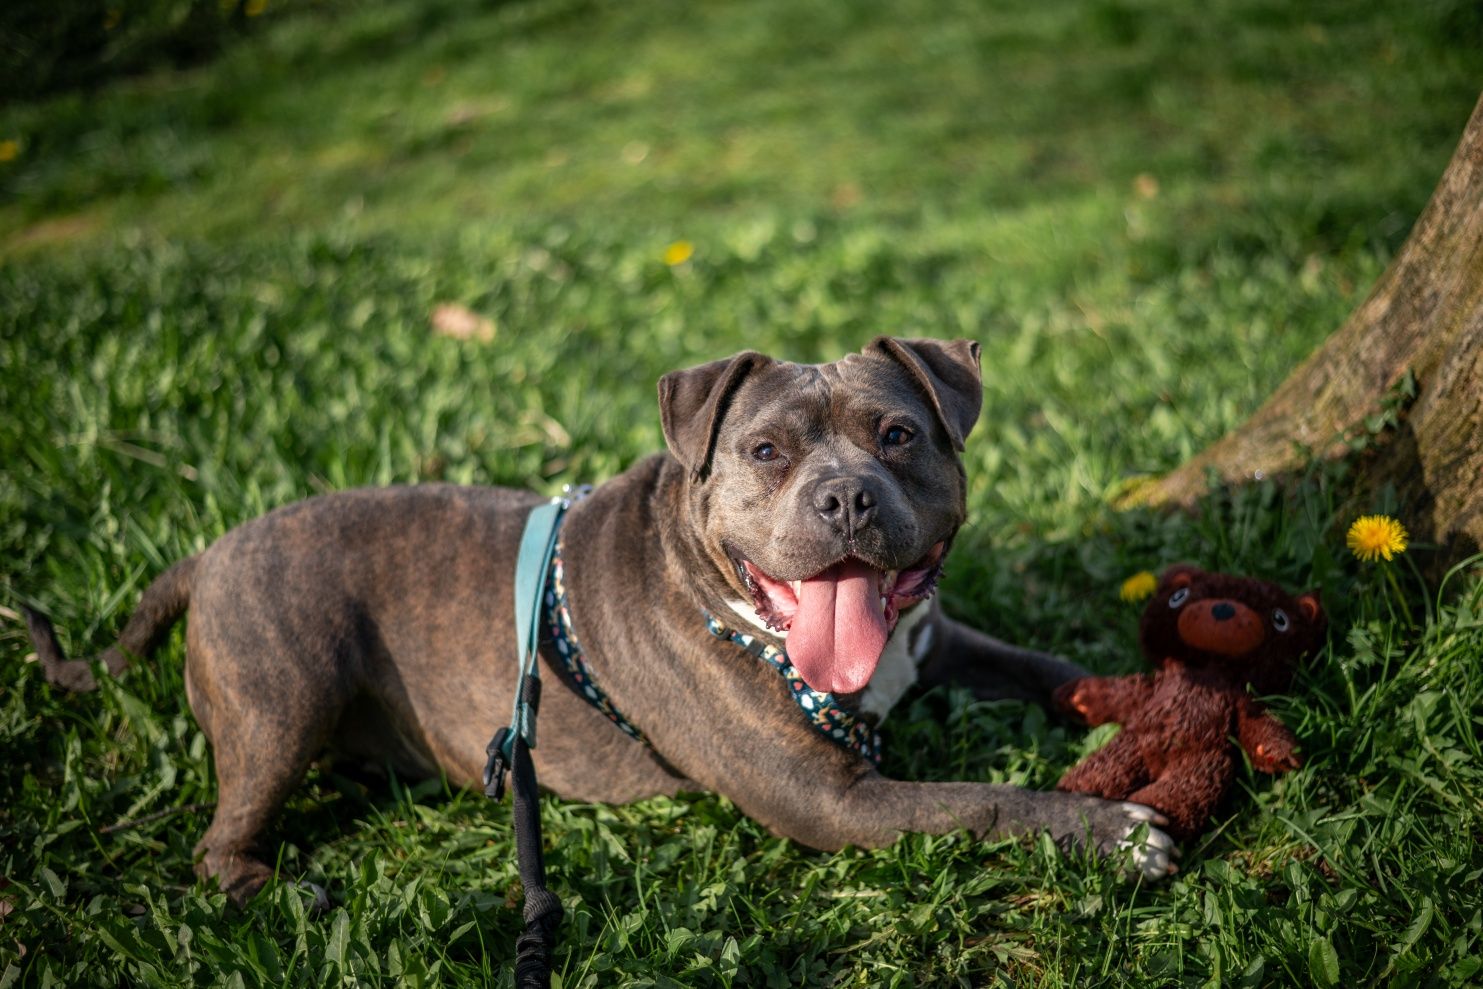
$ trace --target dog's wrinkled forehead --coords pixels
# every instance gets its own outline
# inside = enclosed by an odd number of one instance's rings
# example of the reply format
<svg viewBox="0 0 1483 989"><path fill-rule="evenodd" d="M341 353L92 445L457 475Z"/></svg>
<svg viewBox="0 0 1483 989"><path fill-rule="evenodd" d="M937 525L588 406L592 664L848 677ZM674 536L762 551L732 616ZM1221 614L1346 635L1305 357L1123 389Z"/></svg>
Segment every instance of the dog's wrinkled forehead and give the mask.
<svg viewBox="0 0 1483 989"><path fill-rule="evenodd" d="M918 413L919 428L931 430L951 451L959 451L978 416L982 398L977 345L974 341L902 340L880 336L860 352L828 364L807 365L784 362L753 352L663 376L658 386L664 434L673 454L699 478L707 475L721 432L787 427L794 435L813 441L821 440L826 427L849 429L850 425L908 408Z"/></svg>
<svg viewBox="0 0 1483 989"><path fill-rule="evenodd" d="M825 364L801 364L778 361L752 375L741 386L719 427L723 435L776 428L820 442L831 433L894 411L910 410L930 424L932 412L925 398L915 388L908 374L893 362L854 353L838 361Z"/></svg>

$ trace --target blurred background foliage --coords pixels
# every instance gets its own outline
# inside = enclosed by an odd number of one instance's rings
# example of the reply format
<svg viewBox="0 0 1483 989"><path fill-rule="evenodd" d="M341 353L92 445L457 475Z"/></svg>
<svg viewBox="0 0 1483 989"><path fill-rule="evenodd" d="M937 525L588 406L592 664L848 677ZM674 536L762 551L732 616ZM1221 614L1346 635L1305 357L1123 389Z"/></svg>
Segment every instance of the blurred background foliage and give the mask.
<svg viewBox="0 0 1483 989"><path fill-rule="evenodd" d="M1449 147L1472 98L1483 25L1478 4L1452 0L1407 3L1119 0L1037 5L957 0L936 4L652 3L640 7L601 0L298 2L82 4L36 5L7 5L14 96L66 87L61 94L0 110L0 140L12 141L12 160L0 167L0 224L11 248L139 230L164 236L242 236L261 229L438 230L539 218L682 222L700 216L819 212L846 217L997 216L1031 206L1120 215L1133 185L1148 200L1128 232L1149 242L1162 224L1179 229L1179 254L1198 256L1218 243L1258 246L1300 229L1308 241L1282 244L1290 256L1340 249L1352 240L1395 246L1432 185L1438 148Z"/></svg>
<svg viewBox="0 0 1483 989"><path fill-rule="evenodd" d="M0 11L0 92L6 101L29 99L64 90L96 87L114 78L162 68L184 68L212 58L245 33L246 22L267 10L267 0L11 0Z"/></svg>

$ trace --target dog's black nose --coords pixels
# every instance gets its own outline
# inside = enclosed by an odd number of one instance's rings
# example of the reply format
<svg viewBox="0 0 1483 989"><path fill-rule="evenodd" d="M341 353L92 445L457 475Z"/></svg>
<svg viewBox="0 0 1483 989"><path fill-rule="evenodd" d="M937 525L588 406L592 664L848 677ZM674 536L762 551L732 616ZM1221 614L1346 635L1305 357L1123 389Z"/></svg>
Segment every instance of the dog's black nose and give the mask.
<svg viewBox="0 0 1483 989"><path fill-rule="evenodd" d="M847 477L835 477L820 481L814 491L813 506L821 517L847 536L852 536L874 518L879 496L869 483L859 478Z"/></svg>
<svg viewBox="0 0 1483 989"><path fill-rule="evenodd" d="M1236 614L1235 606L1228 602L1221 602L1214 605L1211 610L1212 617L1219 621L1224 621L1234 617Z"/></svg>

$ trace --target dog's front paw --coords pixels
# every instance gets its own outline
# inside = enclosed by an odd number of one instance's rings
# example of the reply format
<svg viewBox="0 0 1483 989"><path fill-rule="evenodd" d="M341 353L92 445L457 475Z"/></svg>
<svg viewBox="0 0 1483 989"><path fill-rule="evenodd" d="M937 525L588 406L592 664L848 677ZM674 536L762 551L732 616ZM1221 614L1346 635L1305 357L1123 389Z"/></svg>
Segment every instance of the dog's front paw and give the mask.
<svg viewBox="0 0 1483 989"><path fill-rule="evenodd" d="M1180 853L1173 840L1155 825L1167 825L1169 820L1149 806L1124 801L1119 805L1133 823L1116 847L1128 853L1131 869L1150 881L1161 879L1178 872L1178 865L1173 861Z"/></svg>
<svg viewBox="0 0 1483 989"><path fill-rule="evenodd" d="M1180 854L1173 840L1160 828L1169 825L1169 820L1153 808L1136 803L1078 796L1075 804L1069 807L1069 820L1056 836L1059 843L1066 847L1084 846L1089 843L1100 855L1125 859L1131 871L1150 881L1164 878L1179 871L1174 859Z"/></svg>

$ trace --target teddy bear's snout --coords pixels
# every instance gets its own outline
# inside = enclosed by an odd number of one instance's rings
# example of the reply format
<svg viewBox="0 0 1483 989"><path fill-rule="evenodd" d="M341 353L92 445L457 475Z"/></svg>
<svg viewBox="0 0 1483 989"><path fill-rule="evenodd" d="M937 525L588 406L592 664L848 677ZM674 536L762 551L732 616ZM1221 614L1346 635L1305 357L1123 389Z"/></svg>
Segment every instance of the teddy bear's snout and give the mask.
<svg viewBox="0 0 1483 989"><path fill-rule="evenodd" d="M1205 600L1190 603L1180 613L1177 623L1179 637L1189 646L1208 652L1232 656L1243 655L1259 647L1265 639L1265 626L1255 610L1240 602L1227 600Z"/></svg>

